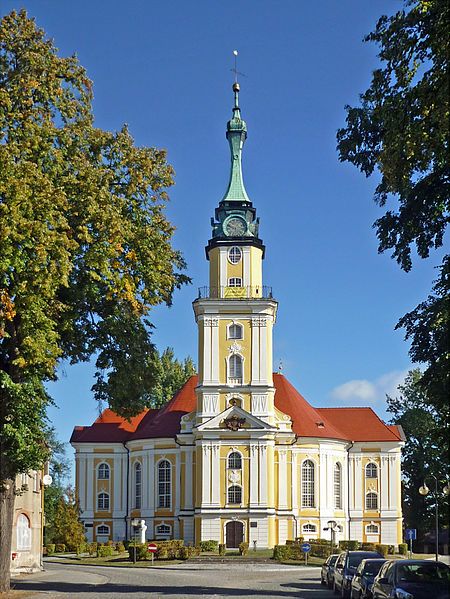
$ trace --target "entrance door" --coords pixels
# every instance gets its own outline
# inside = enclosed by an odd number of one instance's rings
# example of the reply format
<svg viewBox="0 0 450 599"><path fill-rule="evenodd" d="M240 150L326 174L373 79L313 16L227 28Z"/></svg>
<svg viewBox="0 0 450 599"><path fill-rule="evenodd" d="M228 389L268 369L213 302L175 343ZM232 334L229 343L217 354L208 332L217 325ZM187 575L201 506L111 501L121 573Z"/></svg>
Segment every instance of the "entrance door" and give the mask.
<svg viewBox="0 0 450 599"><path fill-rule="evenodd" d="M244 534L243 536L244 527L242 522L236 521L231 521L226 524L226 548L238 548L240 543L244 541Z"/></svg>

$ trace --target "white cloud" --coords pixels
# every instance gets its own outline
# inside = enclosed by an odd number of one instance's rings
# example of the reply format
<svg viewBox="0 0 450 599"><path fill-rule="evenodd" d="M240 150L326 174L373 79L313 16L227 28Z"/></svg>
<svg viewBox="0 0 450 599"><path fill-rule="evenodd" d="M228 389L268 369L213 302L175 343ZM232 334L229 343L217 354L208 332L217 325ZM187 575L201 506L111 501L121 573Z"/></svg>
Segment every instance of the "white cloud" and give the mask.
<svg viewBox="0 0 450 599"><path fill-rule="evenodd" d="M335 387L330 393L330 397L337 402L344 404L371 404L385 401L386 394L393 396L398 394L397 389L399 385L403 383L407 374L408 370L396 370L382 375L373 381L362 379L353 379Z"/></svg>

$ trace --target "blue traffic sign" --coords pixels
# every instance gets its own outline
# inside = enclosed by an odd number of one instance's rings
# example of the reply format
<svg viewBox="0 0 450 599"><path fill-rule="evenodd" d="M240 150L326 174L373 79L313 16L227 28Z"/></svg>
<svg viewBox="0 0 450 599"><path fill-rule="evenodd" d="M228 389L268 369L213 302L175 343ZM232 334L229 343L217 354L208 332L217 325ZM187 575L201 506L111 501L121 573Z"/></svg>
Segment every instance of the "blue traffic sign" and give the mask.
<svg viewBox="0 0 450 599"><path fill-rule="evenodd" d="M303 543L301 546L302 551L306 553L310 551L311 549L311 545L308 543Z"/></svg>
<svg viewBox="0 0 450 599"><path fill-rule="evenodd" d="M405 532L405 540L416 540L417 536L417 529L406 529Z"/></svg>

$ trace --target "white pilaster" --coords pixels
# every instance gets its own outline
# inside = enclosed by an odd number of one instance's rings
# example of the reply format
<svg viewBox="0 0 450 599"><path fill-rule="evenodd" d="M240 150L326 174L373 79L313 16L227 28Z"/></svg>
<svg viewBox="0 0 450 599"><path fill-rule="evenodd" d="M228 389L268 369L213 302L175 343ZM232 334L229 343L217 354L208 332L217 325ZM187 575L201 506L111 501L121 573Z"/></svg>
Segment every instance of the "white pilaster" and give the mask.
<svg viewBox="0 0 450 599"><path fill-rule="evenodd" d="M154 449L150 449L148 457L148 478L149 500L148 507L149 511L152 516L154 515L155 507L156 494L155 483L155 464Z"/></svg>
<svg viewBox="0 0 450 599"><path fill-rule="evenodd" d="M248 289L251 285L250 274L250 246L245 246L241 248L242 252L243 266L243 286ZM251 292L250 295L251 297Z"/></svg>
<svg viewBox="0 0 450 599"><path fill-rule="evenodd" d="M141 483L142 495L142 510L148 510L149 506L149 496L148 473L148 454L145 450L142 459L142 479Z"/></svg>
<svg viewBox="0 0 450 599"><path fill-rule="evenodd" d="M292 497L292 511L297 512L299 508L298 495L299 484L299 480L297 475L298 471L298 457L297 452L291 452L292 470L292 483L291 487Z"/></svg>
<svg viewBox="0 0 450 599"><path fill-rule="evenodd" d="M252 318L251 322L252 340L252 349L251 354L252 358L251 371L251 385L259 383L260 361L260 331L258 323L258 319Z"/></svg>
<svg viewBox="0 0 450 599"><path fill-rule="evenodd" d="M398 510L399 502L399 495L398 480L399 480L398 473L398 459L397 455L391 455L389 459L389 474L390 496L390 510Z"/></svg>
<svg viewBox="0 0 450 599"><path fill-rule="evenodd" d="M259 448L257 444L251 444L250 447L250 508L254 507L258 505L258 489L259 461Z"/></svg>
<svg viewBox="0 0 450 599"><path fill-rule="evenodd" d="M218 318L212 318L211 321L211 382L214 384L219 384L219 322Z"/></svg>
<svg viewBox="0 0 450 599"><path fill-rule="evenodd" d="M227 255L228 251L226 247L220 248L219 261L220 268L219 277L219 283L221 287L223 293L223 287L227 286L228 283L227 278ZM219 298L222 295L219 293Z"/></svg>
<svg viewBox="0 0 450 599"><path fill-rule="evenodd" d="M279 494L278 501L278 505L279 509L287 509L288 505L287 504L287 451L284 449L280 449L278 452L278 470L279 474L278 487ZM286 542L280 540L280 544ZM281 530L281 520L280 522L280 532ZM286 525L286 533L287 531L287 523Z"/></svg>
<svg viewBox="0 0 450 599"><path fill-rule="evenodd" d="M205 318L202 323L203 325L203 383L208 384L211 380L211 319Z"/></svg>
<svg viewBox="0 0 450 599"><path fill-rule="evenodd" d="M381 455L381 462L379 486L379 492L378 494L380 502L380 510L384 511L389 509L389 456L385 455Z"/></svg>
<svg viewBox="0 0 450 599"><path fill-rule="evenodd" d="M87 473L86 496L86 511L93 512L94 508L94 484L95 472L93 464L93 457L89 456L87 459Z"/></svg>
<svg viewBox="0 0 450 599"><path fill-rule="evenodd" d="M174 482L175 480L175 516L179 515L180 509L181 487L181 469L180 465L181 461L180 451L178 450L175 456L175 471L173 477ZM176 521L177 526L179 521Z"/></svg>
<svg viewBox="0 0 450 599"><path fill-rule="evenodd" d="M185 502L184 509L193 509L193 448L185 448ZM188 521L185 520L185 527Z"/></svg>
<svg viewBox="0 0 450 599"><path fill-rule="evenodd" d="M362 461L360 456L355 456L354 461L354 474L355 496L355 504L354 506L355 510L362 512L363 510L363 498L363 489L362 466Z"/></svg>
<svg viewBox="0 0 450 599"><path fill-rule="evenodd" d="M202 446L202 505L209 505L211 501L211 492L210 494L211 480L210 476L211 470L211 448L209 444L203 443Z"/></svg>
<svg viewBox="0 0 450 599"><path fill-rule="evenodd" d="M267 486L267 445L261 444L259 448L259 481L260 485L259 492L259 500L260 506L267 506L268 495L267 492L268 491Z"/></svg>
<svg viewBox="0 0 450 599"><path fill-rule="evenodd" d="M220 444L213 444L211 448L211 487L212 493L211 504L216 507L220 507Z"/></svg>
<svg viewBox="0 0 450 599"><path fill-rule="evenodd" d="M260 318L260 358L259 381L262 384L268 384L268 367L267 354L268 356L267 347L268 342L267 335L267 322L266 318Z"/></svg>

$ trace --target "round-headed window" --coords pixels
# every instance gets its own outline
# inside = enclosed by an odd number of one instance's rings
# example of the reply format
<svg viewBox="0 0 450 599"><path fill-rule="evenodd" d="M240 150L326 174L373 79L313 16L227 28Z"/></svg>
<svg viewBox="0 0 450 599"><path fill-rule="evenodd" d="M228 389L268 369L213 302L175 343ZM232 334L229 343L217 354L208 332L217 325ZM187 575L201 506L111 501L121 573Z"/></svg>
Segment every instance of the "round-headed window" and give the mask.
<svg viewBox="0 0 450 599"><path fill-rule="evenodd" d="M233 264L236 264L240 262L242 255L242 253L239 247L235 246L231 247L228 253L228 257L229 261Z"/></svg>

